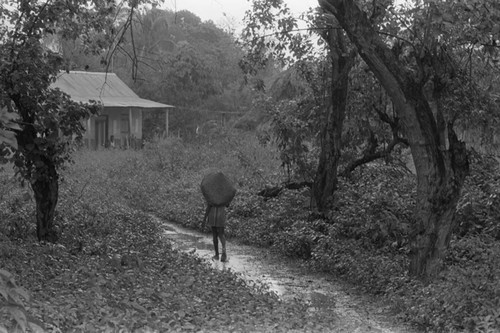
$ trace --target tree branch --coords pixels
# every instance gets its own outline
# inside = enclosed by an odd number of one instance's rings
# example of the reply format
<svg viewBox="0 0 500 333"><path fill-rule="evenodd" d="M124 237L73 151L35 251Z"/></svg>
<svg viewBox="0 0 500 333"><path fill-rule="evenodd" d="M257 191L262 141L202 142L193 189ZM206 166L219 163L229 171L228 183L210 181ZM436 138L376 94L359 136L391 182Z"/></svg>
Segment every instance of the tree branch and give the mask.
<svg viewBox="0 0 500 333"><path fill-rule="evenodd" d="M390 154L398 144L402 144L405 146L409 145L407 140L398 136L393 137L393 139L388 145L385 149L377 151L376 150L378 143L372 131L371 134L368 147L365 150L362 157L349 163L343 171L339 175L344 177L349 175L352 172L358 167L381 158L384 158L390 155Z"/></svg>
<svg viewBox="0 0 500 333"><path fill-rule="evenodd" d="M408 140L400 136L399 134L401 130L400 126L399 117L395 116L392 118L384 112L377 107L376 105L372 105L372 106L374 110L378 115L381 120L386 123L391 127L391 131L393 135L393 138L398 138L399 141L404 144L408 146L409 144Z"/></svg>
<svg viewBox="0 0 500 333"><path fill-rule="evenodd" d="M132 7L131 6L129 15L128 15L126 20L121 29L121 33L119 32L119 38L115 39L117 43L111 43L113 44L106 54L106 72L108 72L109 71L110 61L114 55L120 44L128 29L128 28L132 26L132 21L134 13L134 7Z"/></svg>

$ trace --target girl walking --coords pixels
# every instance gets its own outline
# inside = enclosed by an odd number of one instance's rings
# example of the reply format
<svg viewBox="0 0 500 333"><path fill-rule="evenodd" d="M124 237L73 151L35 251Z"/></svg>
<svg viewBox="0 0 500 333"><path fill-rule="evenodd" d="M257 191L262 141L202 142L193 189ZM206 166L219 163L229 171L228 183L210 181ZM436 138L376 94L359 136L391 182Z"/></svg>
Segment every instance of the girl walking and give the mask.
<svg viewBox="0 0 500 333"><path fill-rule="evenodd" d="M207 218L208 220L208 226L211 227L213 238L213 242L215 254L212 258L214 260L219 260L219 250L218 241L220 240L222 247L221 263L227 261L226 248L226 240L224 232L225 225L226 219L226 211L225 206L212 206L207 204L205 216L203 221L205 225Z"/></svg>

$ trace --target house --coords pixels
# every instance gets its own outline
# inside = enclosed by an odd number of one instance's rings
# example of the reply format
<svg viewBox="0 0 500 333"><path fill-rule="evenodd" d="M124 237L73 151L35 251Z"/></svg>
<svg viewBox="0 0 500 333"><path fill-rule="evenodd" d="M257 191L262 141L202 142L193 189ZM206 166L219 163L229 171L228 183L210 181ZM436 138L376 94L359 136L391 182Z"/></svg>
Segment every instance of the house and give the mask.
<svg viewBox="0 0 500 333"><path fill-rule="evenodd" d="M165 110L166 127L168 130L168 116L169 110L172 106L140 98L114 73L73 71L60 73L52 87L57 88L71 96L72 100L79 102L86 102L94 100L102 103L103 107L99 115L90 117L84 121L85 130L84 141L86 146L92 149L97 149L111 145L124 148L135 147L140 147L142 143L142 120L143 112L154 109L160 109Z"/></svg>

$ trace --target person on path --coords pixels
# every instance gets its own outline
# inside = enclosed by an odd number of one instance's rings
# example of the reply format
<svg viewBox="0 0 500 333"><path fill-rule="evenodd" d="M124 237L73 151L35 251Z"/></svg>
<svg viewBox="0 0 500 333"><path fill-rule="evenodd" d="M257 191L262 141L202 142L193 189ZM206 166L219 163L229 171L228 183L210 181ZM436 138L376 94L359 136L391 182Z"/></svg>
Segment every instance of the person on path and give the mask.
<svg viewBox="0 0 500 333"><path fill-rule="evenodd" d="M207 205L205 216L203 222L205 226L207 220L208 218L208 226L211 227L213 238L213 243L215 251L215 255L211 258L214 260L219 260L219 251L218 240L220 240L222 247L222 251L221 262L225 262L227 260L226 249L226 240L224 230L226 219L226 213L225 206L215 206Z"/></svg>

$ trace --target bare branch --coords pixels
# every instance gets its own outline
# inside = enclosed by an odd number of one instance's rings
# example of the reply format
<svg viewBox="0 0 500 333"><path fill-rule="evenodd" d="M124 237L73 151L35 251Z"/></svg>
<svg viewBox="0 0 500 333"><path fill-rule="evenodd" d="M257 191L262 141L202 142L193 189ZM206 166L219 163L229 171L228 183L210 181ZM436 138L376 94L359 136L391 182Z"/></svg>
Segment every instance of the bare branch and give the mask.
<svg viewBox="0 0 500 333"><path fill-rule="evenodd" d="M348 176L352 172L358 167L381 158L384 158L390 155L390 154L398 144L401 144L408 147L408 142L406 139L399 137L393 137L393 139L384 150L375 151L378 145L376 138L374 141L372 136L371 136L369 144L362 157L349 163L343 171L338 174L341 176Z"/></svg>
<svg viewBox="0 0 500 333"><path fill-rule="evenodd" d="M106 72L108 72L111 61L110 60L114 55L127 31L129 27L131 27L134 14L134 7L131 7L130 10L129 15L128 15L126 20L122 27L120 28L118 33L118 37L108 51L106 55Z"/></svg>

